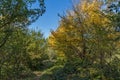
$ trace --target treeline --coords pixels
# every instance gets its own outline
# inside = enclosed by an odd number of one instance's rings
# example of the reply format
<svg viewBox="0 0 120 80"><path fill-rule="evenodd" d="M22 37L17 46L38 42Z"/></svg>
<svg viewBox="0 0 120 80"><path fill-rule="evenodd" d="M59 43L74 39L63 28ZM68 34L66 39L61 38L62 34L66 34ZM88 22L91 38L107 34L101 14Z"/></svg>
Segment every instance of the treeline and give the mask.
<svg viewBox="0 0 120 80"><path fill-rule="evenodd" d="M36 9L32 12L30 13L36 17L30 16L26 17L25 18L25 19L17 17L10 23L12 24L6 25L7 27L0 28L1 33L0 36L0 71L1 71L0 75L0 79L3 80L17 80L19 79L26 80L26 77L30 77L28 76L34 77L33 71L40 71L42 72L40 77L40 80L120 80L120 1L118 0L81 0L80 3L74 5L72 10L70 10L64 15L60 16L61 20L57 30L53 31L51 31L51 35L46 39L44 38L42 33L39 31L29 30L26 26L35 21L38 17L39 16L36 16ZM0 20L3 21L0 25L5 25L9 20L8 16L2 14ZM29 8L27 9L22 7L22 9L28 10L28 15L30 15L29 12ZM29 78L28 80L33 80L33 78ZM30 22L28 23L26 25L26 22ZM25 6L28 4L24 5ZM28 20L31 19L30 21ZM19 24L22 23L24 24Z"/></svg>

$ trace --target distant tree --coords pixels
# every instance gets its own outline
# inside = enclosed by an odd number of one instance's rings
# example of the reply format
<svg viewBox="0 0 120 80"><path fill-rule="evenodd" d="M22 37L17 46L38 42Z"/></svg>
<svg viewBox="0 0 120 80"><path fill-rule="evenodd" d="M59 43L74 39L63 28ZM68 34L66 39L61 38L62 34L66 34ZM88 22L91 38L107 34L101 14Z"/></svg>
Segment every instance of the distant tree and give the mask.
<svg viewBox="0 0 120 80"><path fill-rule="evenodd" d="M26 50L30 58L29 62L28 63L28 67L32 70L40 70L44 69L45 65L44 67L43 61L48 59L47 50L46 52L47 48L47 44L46 40L43 36L43 35L40 31L38 32L32 30L31 32L30 30L27 36L28 41L27 39L28 46L27 44L26 49Z"/></svg>

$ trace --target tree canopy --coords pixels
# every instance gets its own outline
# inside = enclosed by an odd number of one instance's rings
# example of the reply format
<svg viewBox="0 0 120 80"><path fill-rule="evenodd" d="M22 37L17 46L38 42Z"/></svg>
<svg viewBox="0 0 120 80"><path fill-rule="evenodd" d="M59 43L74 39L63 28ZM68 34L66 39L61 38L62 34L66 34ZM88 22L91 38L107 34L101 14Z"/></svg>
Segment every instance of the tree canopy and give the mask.
<svg viewBox="0 0 120 80"><path fill-rule="evenodd" d="M7 39L15 29L17 27L25 28L26 27L37 20L39 17L40 16L45 12L45 7L44 0L1 0L0 3L0 32L3 33L4 36L0 38L0 47L1 47L6 43ZM36 7L33 6L36 5Z"/></svg>

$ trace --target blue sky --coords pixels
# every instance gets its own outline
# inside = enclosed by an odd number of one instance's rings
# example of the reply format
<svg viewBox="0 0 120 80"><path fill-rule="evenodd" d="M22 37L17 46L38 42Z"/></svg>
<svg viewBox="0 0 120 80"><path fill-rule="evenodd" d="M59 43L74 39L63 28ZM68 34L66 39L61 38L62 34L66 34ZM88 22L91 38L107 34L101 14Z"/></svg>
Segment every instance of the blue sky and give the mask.
<svg viewBox="0 0 120 80"><path fill-rule="evenodd" d="M42 15L36 22L31 25L30 24L30 28L34 29L41 30L42 33L44 33L44 36L47 37L50 35L50 30L53 29L51 30L56 30L59 24L60 18L58 17L58 13L62 15L66 12L64 11L71 9L72 5L72 0L45 0L46 10L45 14Z"/></svg>

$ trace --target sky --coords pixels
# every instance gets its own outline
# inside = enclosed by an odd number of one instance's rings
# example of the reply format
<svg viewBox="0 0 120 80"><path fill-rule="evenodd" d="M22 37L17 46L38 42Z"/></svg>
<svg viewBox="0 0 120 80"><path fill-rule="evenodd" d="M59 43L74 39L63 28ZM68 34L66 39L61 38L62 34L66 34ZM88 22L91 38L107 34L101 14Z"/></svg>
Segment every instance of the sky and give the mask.
<svg viewBox="0 0 120 80"><path fill-rule="evenodd" d="M43 36L47 38L50 34L51 29L52 30L56 30L59 25L60 17L59 18L58 14L64 15L66 11L66 10L70 10L72 7L72 1L74 0L45 0L46 12L35 22L31 24L29 28L32 29L36 30L36 29L41 31L41 32L45 35Z"/></svg>

